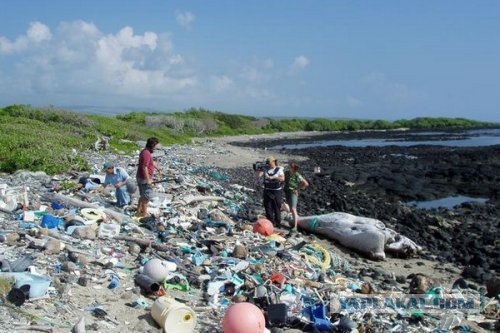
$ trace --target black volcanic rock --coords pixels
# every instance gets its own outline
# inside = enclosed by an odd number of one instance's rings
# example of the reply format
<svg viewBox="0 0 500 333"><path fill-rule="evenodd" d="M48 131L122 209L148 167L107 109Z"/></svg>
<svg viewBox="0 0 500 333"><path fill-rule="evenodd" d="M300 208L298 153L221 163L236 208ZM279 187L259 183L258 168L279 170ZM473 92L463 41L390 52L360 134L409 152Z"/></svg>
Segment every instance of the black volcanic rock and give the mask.
<svg viewBox="0 0 500 333"><path fill-rule="evenodd" d="M481 281L486 271L498 271L500 267L500 250L494 245L500 231L500 146L452 148L443 146L381 147L357 147L332 146L328 147L314 147L297 150L287 150L287 154L307 156L308 160L300 163L301 172L309 181L310 187L300 194L298 209L300 215L314 215L339 211L379 219L425 248L430 254L437 255L441 261L449 261L466 266L472 266L464 271L465 277ZM452 196L459 195L487 198L487 203L465 203L452 209L421 210L406 206L402 202L417 200L430 200ZM420 136L409 133L391 132L359 133L329 135L331 139L345 138L388 137L416 140ZM232 181L254 188L258 188L250 166L247 170L241 169L228 171ZM266 141L267 147L294 141L288 138L284 141ZM320 166L322 171L320 175L313 174L314 166ZM246 146L262 147L260 142L251 142ZM250 205L261 205L260 199ZM321 138L315 137L315 142Z"/></svg>

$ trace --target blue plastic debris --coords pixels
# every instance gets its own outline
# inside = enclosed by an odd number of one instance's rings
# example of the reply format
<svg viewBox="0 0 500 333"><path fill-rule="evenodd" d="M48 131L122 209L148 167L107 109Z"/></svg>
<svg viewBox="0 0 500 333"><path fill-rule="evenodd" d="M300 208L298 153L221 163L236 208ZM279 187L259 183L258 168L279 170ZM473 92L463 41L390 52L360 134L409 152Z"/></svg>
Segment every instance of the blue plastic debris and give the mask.
<svg viewBox="0 0 500 333"><path fill-rule="evenodd" d="M315 327L319 330L331 330L332 324L328 318L326 318L326 306L324 303L320 303L314 306L309 306L304 309L304 314L308 315L313 323L314 327Z"/></svg>
<svg viewBox="0 0 500 333"><path fill-rule="evenodd" d="M53 229L58 227L61 223L61 219L60 218L49 214L45 214L43 217L40 225L45 228L49 229Z"/></svg>
<svg viewBox="0 0 500 333"><path fill-rule="evenodd" d="M54 210L64 209L62 208L66 207L62 204L56 202L52 202L51 204L51 208Z"/></svg>
<svg viewBox="0 0 500 333"><path fill-rule="evenodd" d="M19 228L26 229L32 229L37 227L37 225L33 223L29 223L21 222L19 224Z"/></svg>
<svg viewBox="0 0 500 333"><path fill-rule="evenodd" d="M113 275L111 280L108 286L108 289L114 289L118 287L119 285L119 278L115 275Z"/></svg>
<svg viewBox="0 0 500 333"><path fill-rule="evenodd" d="M207 257L200 252L201 251L197 251L193 254L192 259L192 261L196 266L200 266Z"/></svg>
<svg viewBox="0 0 500 333"><path fill-rule="evenodd" d="M349 284L348 288L355 292L361 290L361 288L358 284L353 282L354 283Z"/></svg>

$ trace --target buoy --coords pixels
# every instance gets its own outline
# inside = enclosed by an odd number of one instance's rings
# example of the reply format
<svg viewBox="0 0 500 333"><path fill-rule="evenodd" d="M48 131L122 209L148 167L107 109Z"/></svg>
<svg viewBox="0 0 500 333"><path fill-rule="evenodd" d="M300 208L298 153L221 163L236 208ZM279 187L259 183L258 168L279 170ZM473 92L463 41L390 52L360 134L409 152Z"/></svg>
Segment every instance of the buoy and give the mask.
<svg viewBox="0 0 500 333"><path fill-rule="evenodd" d="M145 274L155 281L158 282L162 282L169 274L171 272L176 270L176 264L171 262L163 261L157 258L153 258L144 265L143 272Z"/></svg>
<svg viewBox="0 0 500 333"><path fill-rule="evenodd" d="M253 232L259 233L260 234L264 236L271 236L269 235L273 234L274 228L272 222L267 219L263 218L261 218L256 221L254 225Z"/></svg>
<svg viewBox="0 0 500 333"><path fill-rule="evenodd" d="M265 329L265 319L260 309L256 306L247 302L232 304L226 312L223 319L223 333L263 333Z"/></svg>

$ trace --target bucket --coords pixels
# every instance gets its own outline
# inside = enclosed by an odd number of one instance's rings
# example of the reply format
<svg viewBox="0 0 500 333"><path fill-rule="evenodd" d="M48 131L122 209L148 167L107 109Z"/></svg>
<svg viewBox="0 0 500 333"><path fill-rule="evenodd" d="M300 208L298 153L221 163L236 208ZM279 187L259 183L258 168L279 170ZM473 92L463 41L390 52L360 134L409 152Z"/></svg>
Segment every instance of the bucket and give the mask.
<svg viewBox="0 0 500 333"><path fill-rule="evenodd" d="M196 314L192 309L185 305L168 296L164 296L159 298L158 298L152 306L151 310L151 314L153 318L163 329L165 333L188 333L193 332L196 326Z"/></svg>

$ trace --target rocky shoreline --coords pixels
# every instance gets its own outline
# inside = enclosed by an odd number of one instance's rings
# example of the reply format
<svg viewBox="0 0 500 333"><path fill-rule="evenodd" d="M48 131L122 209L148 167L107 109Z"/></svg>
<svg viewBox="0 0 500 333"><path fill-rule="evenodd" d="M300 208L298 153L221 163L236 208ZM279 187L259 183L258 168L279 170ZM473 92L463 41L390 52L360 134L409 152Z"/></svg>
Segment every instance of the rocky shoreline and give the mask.
<svg viewBox="0 0 500 333"><path fill-rule="evenodd" d="M313 215L337 211L379 219L399 232L412 239L427 249L424 257L457 264L465 267L463 276L484 283L499 273L500 265L500 252L497 242L500 226L500 146L464 148L432 146L396 147L398 146L354 148L338 146L283 150L278 152L290 156L308 157L301 162L302 172L310 181L311 187L301 194L299 213L303 215ZM259 149L286 144L330 139L398 137L403 140L419 137L409 132L392 132L357 132L353 134L331 134L306 138L234 142L235 145ZM441 208L429 210L417 209L403 203L413 200L431 200L454 195L488 198L486 203L464 203L454 209ZM258 187L254 179L248 177L249 167L230 170L233 181L252 187ZM320 166L322 174L313 174L314 166Z"/></svg>

